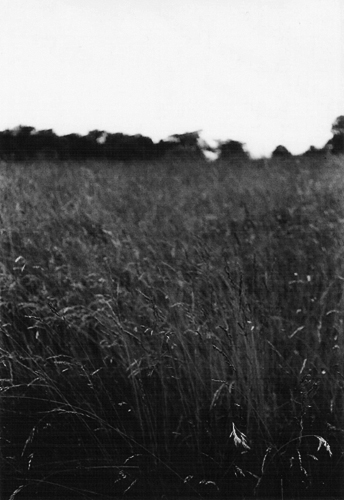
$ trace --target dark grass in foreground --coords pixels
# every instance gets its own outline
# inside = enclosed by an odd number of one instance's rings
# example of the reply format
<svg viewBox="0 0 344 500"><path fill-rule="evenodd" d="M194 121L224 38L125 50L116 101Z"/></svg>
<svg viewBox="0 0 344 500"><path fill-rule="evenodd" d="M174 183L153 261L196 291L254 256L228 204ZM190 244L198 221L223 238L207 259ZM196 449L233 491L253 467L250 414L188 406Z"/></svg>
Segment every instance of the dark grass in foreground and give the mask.
<svg viewBox="0 0 344 500"><path fill-rule="evenodd" d="M318 163L306 160L254 162L239 165L171 162L157 165L61 164L6 165L0 171L1 232L0 237L0 281L2 412L2 498L67 497L88 498L126 496L182 496L241 498L252 496L282 498L340 497L343 493L343 407L344 162L339 158Z"/></svg>

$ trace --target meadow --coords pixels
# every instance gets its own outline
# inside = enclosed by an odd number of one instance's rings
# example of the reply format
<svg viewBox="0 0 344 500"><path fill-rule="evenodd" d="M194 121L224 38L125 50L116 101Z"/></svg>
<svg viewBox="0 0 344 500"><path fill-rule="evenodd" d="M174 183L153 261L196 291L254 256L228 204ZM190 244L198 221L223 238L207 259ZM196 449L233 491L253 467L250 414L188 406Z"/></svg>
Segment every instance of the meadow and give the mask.
<svg viewBox="0 0 344 500"><path fill-rule="evenodd" d="M186 495L201 498L336 498L344 494L344 350L343 331L344 309L344 157L209 163L176 158L157 163L16 163L0 165L0 351L2 451L2 498L112 498L129 497L168 498Z"/></svg>

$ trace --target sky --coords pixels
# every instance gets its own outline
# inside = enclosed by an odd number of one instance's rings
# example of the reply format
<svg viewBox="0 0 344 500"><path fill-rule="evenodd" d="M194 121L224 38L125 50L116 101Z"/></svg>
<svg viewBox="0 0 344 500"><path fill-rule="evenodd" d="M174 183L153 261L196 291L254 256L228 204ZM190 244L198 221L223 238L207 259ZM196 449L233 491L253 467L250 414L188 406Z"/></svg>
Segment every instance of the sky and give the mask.
<svg viewBox="0 0 344 500"><path fill-rule="evenodd" d="M85 134L94 129L150 136L155 142L172 134L202 130L202 136L212 144L214 140L237 140L243 142L253 157L268 156L278 144L283 144L294 154L302 153L311 145L322 147L332 136L330 127L337 117L344 114L344 0L0 0L0 130L27 124L41 130L51 128L59 135L75 132Z"/></svg>

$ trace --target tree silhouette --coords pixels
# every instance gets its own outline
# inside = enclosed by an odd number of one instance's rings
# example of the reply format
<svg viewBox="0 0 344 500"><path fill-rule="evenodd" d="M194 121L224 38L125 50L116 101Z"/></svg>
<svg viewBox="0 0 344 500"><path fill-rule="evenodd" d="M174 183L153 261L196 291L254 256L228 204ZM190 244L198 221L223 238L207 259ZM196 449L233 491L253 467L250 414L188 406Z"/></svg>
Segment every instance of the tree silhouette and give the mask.
<svg viewBox="0 0 344 500"><path fill-rule="evenodd" d="M87 151L87 156L91 158L98 158L103 157L104 153L103 145L106 139L107 133L103 131L95 129L89 132L85 137L85 144Z"/></svg>
<svg viewBox="0 0 344 500"><path fill-rule="evenodd" d="M228 140L224 141L219 141L217 149L219 153L219 160L238 159L248 159L249 157L248 153L244 149L245 144L238 141L232 140Z"/></svg>
<svg viewBox="0 0 344 500"><path fill-rule="evenodd" d="M88 158L88 143L85 137L79 134L71 133L72 134L65 135L61 137L59 142L60 150L60 155L62 159L69 160L83 160Z"/></svg>
<svg viewBox="0 0 344 500"><path fill-rule="evenodd" d="M202 131L196 131L194 132L189 132L181 134L174 134L169 137L173 139L177 142L177 143L186 148L194 149L198 149L199 145L198 146L198 142L200 138L200 132Z"/></svg>
<svg viewBox="0 0 344 500"><path fill-rule="evenodd" d="M59 139L52 129L47 129L36 131L32 136L32 140L34 144L34 149L35 157L41 159L58 159L58 145Z"/></svg>
<svg viewBox="0 0 344 500"><path fill-rule="evenodd" d="M333 124L332 125L332 133L335 135L344 135L344 116L342 115L338 117L337 117Z"/></svg>
<svg viewBox="0 0 344 500"><path fill-rule="evenodd" d="M332 129L333 137L328 143L331 147L333 155L334 154L343 154L344 152L344 116L342 115L338 117L337 117L333 124L332 125Z"/></svg>
<svg viewBox="0 0 344 500"><path fill-rule="evenodd" d="M205 151L217 153L219 160L246 160L251 158L244 148L245 144L234 140L218 141L217 148L210 147L200 136L200 130L171 135L166 139L154 144L151 138L137 134L132 136L121 133L109 133L105 131L95 129L84 135L73 133L59 137L52 129L38 130L30 126L20 125L12 129L0 131L0 158L6 160L17 160L22 161L36 159L54 159L83 161L87 159L105 159L123 161L143 161L168 157L179 160L199 160L205 158ZM332 137L323 148L319 149L312 146L302 155L310 157L332 154L344 154L344 115L340 115L332 125ZM278 145L271 155L275 158L287 158L293 155L282 145Z"/></svg>
<svg viewBox="0 0 344 500"><path fill-rule="evenodd" d="M122 161L141 160L147 160L153 158L155 154L155 147L153 142L150 138L138 134L133 136L126 135L121 133L117 133L113 134L106 134L106 138L104 142L104 153L106 158Z"/></svg>
<svg viewBox="0 0 344 500"><path fill-rule="evenodd" d="M291 154L285 146L281 145L278 145L272 153L272 157L277 158L287 158L292 156Z"/></svg>
<svg viewBox="0 0 344 500"><path fill-rule="evenodd" d="M315 146L311 145L307 151L302 154L302 156L309 157L313 157L313 158L317 157L321 157L327 154L328 152L326 146L322 148L316 148Z"/></svg>
<svg viewBox="0 0 344 500"><path fill-rule="evenodd" d="M206 143L200 137L200 130L192 132L188 132L181 134L174 134L168 137L167 141L162 141L161 148L165 156L166 154L170 157L181 159L199 159L204 158L203 151L203 147Z"/></svg>
<svg viewBox="0 0 344 500"><path fill-rule="evenodd" d="M34 158L35 154L34 145L32 138L35 132L35 128L30 126L24 126L20 125L11 131L14 137L15 149L15 158L18 160L25 160Z"/></svg>

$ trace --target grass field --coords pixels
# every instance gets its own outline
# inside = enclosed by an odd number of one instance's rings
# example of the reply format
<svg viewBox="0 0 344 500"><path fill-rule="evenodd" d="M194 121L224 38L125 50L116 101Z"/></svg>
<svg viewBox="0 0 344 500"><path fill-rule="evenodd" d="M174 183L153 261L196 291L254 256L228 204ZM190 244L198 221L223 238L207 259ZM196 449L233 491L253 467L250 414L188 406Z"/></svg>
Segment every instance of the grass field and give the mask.
<svg viewBox="0 0 344 500"><path fill-rule="evenodd" d="M12 164L0 166L0 281L2 412L2 478L4 499L42 497L112 498L120 495L155 498L183 495L217 498L272 497L276 498L335 497L344 493L342 474L344 467L344 333L344 159L336 157L325 160L300 159L255 161L240 164L172 161L158 164Z"/></svg>

